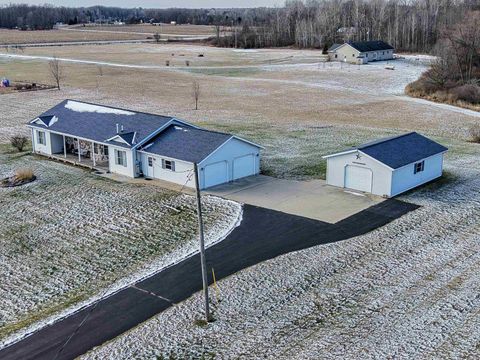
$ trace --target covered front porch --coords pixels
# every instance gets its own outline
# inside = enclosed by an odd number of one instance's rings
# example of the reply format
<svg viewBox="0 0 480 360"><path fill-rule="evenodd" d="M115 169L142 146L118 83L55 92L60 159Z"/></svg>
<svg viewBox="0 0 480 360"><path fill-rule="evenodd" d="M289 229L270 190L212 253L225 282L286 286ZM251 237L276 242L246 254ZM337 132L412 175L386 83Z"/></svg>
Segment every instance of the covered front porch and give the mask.
<svg viewBox="0 0 480 360"><path fill-rule="evenodd" d="M106 172L109 170L109 157L108 146L91 141L68 136L67 135L55 134L51 133L52 153L52 157L56 159L76 165ZM59 144L56 146L53 144Z"/></svg>

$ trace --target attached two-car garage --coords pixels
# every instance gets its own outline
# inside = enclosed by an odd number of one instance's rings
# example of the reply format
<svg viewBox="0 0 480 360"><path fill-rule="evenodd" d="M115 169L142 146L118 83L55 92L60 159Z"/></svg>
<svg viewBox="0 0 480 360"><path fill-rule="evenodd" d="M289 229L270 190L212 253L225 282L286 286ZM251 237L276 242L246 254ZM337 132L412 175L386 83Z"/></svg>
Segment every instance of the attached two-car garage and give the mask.
<svg viewBox="0 0 480 360"><path fill-rule="evenodd" d="M221 184L236 180L245 177L259 174L260 168L259 146L234 137L232 137L220 147L206 158L199 165L202 175L200 180L202 188L209 188Z"/></svg>
<svg viewBox="0 0 480 360"><path fill-rule="evenodd" d="M177 124L170 127L155 137L140 150L138 159L144 176L168 181L191 187L195 186L193 174L194 164L197 164L199 172L199 184L201 189L208 188L245 177L259 174L260 168L260 146L256 144L232 135Z"/></svg>
<svg viewBox="0 0 480 360"><path fill-rule="evenodd" d="M204 187L207 188L245 177L258 174L259 170L256 163L256 159L257 157L255 153L248 154L233 158L230 163L228 160L224 160L212 163L209 163L203 166ZM229 165L232 167L230 172Z"/></svg>

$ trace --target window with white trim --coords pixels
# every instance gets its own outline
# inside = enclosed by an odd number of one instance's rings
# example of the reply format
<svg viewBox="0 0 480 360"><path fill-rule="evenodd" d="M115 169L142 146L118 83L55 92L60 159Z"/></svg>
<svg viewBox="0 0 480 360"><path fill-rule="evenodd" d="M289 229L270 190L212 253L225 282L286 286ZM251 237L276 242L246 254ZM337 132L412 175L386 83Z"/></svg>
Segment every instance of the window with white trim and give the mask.
<svg viewBox="0 0 480 360"><path fill-rule="evenodd" d="M115 149L115 163L116 165L120 165L126 167L127 167L127 164L126 151L122 151L118 150Z"/></svg>
<svg viewBox="0 0 480 360"><path fill-rule="evenodd" d="M420 161L422 162L415 163L414 166L414 174L416 174L420 172L423 172L424 170L424 161Z"/></svg>
<svg viewBox="0 0 480 360"><path fill-rule="evenodd" d="M41 145L46 145L46 135L44 131L37 131L37 143Z"/></svg>
<svg viewBox="0 0 480 360"><path fill-rule="evenodd" d="M162 159L162 168L168 170L175 171L175 161L170 160Z"/></svg>

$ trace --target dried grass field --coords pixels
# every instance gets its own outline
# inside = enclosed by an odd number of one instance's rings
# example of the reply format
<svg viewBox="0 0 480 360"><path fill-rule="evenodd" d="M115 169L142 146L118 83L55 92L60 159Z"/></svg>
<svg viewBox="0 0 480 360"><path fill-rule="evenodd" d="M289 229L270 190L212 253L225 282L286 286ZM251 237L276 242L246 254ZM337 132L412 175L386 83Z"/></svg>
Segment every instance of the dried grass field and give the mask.
<svg viewBox="0 0 480 360"><path fill-rule="evenodd" d="M134 40L145 39L147 35L138 34L134 34L122 32L114 33L86 32L80 32L57 30L49 30L27 31L3 29L0 29L0 45L28 44L47 43L72 42L97 41L128 40Z"/></svg>
<svg viewBox="0 0 480 360"><path fill-rule="evenodd" d="M76 26L71 26L50 30L24 31L13 29L0 29L0 45L29 44L75 42L130 40L144 40L151 37L158 32L163 39L173 38L177 39L186 38L194 38L198 37L203 38L214 35L214 30L212 26L193 25L179 25L175 26L168 24L158 26L154 26L148 25L96 26L88 26L84 27Z"/></svg>
<svg viewBox="0 0 480 360"><path fill-rule="evenodd" d="M196 207L194 197L165 190L155 186L118 183L89 173L85 170L62 164L26 152L16 153L7 145L0 145L0 179L9 176L16 170L24 168L32 169L37 178L33 183L17 188L0 188L0 246L2 250L0 257L0 275L3 280L0 289L0 338L4 340L15 331L24 330L35 323L67 312L96 297L104 295L169 264L196 250L197 244ZM206 215L207 241L211 242L219 238L235 225L241 213L240 204L206 196L203 200Z"/></svg>
<svg viewBox="0 0 480 360"><path fill-rule="evenodd" d="M200 298L195 296L86 356L90 359L115 359L164 357L197 358L202 355L223 358L432 358L478 357L479 339L478 263L479 243L479 145L469 142L468 128L480 122L480 113L406 97L402 92L406 84L419 76L427 66L414 56L392 62L396 70L385 70L385 62L359 66L319 63L319 52L293 49L235 50L184 44L127 44L121 45L28 48L22 53L0 55L1 77L48 84L48 58L55 55L63 59L65 80L62 90L0 95L0 143L6 143L12 134L27 133L24 123L65 98L70 98L171 115L221 131L230 131L264 145L262 172L279 177L305 179L324 177L326 167L321 155L379 137L414 130L430 136L451 148L446 157L446 177L440 182L405 195L401 198L422 205L421 209L365 236L284 256L253 267L220 282L221 302L216 304L217 321L205 328L194 325ZM190 200L159 189L154 194L141 187L106 182L88 173L26 154L18 155L2 150L0 174L9 173L14 167L26 164L42 174L40 182L0 198L1 212L17 220L7 225L1 221L0 236L11 255L1 259L9 265L22 261L38 271L24 282L11 269L1 289L9 304L21 295L25 301L14 306L42 318L42 305L49 303L53 307L72 294L93 294L83 283L98 265L101 276L94 283L96 290L107 286L113 277L133 271L117 272L127 253L138 246L141 255L149 243L118 247L114 258L105 265L105 245L97 241L101 233L111 234L106 214L111 214L110 202L119 206L118 215L123 222L132 215L123 213L117 191L139 207L153 196L162 197L161 203L177 207L185 203L185 220L173 224L187 226L191 235ZM67 279L76 272L58 265L51 276L44 261L29 249L45 249L40 235L30 238L32 228L20 226L29 223L45 235L51 228L48 220L53 216L57 225L66 213L73 222L75 213L83 214L74 230L85 234L86 241L95 245L91 251L68 236L51 251L66 251L78 263L96 261L81 273L73 287L66 290L56 274L64 273ZM141 234L147 221L158 212L157 222L169 221L175 214L157 208L151 213L144 213L134 227L120 230L128 238ZM211 225L234 219L236 212L226 203L212 203ZM22 321L14 310L1 312L4 327ZM193 110L192 83L195 79L202 86L198 111ZM191 236L179 237L172 248L188 243ZM42 200L51 205L49 211L41 209ZM104 200L92 207L78 205L95 203L97 197ZM97 217L102 220L91 226L89 220ZM33 279L40 287L24 285ZM12 241L16 232L25 236ZM53 238L59 238L56 226ZM161 230L155 236L164 239Z"/></svg>

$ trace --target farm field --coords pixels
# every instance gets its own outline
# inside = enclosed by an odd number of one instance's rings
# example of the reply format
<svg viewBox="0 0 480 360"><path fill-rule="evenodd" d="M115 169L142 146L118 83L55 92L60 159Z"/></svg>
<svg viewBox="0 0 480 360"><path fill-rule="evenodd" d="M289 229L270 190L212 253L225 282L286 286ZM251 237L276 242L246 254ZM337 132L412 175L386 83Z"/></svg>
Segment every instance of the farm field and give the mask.
<svg viewBox="0 0 480 360"><path fill-rule="evenodd" d="M179 44L117 45L93 46L67 46L48 48L28 48L21 56L32 56L28 59L0 56L0 62L5 75L15 80L28 80L48 84L48 58L54 55L71 61L64 63L65 87L60 91L14 95L4 95L5 131L0 135L5 142L13 132L26 132L23 122L66 98L74 98L116 106L126 106L138 110L176 116L217 130L234 132L263 144L268 149L264 153L262 168L265 174L283 177L307 178L324 176L324 163L320 155L385 135L415 130L438 139L467 140L469 128L479 120L479 113L410 98L403 95L404 86L426 69L425 63L412 57L394 62L396 70L386 70L383 63L373 63L363 67L330 63L318 63L319 51L283 49L272 49L248 51ZM199 81L201 86L200 108L197 112L192 108L191 88L193 79ZM169 67L164 65L167 59L171 62ZM185 66L185 60L190 60L190 66ZM31 105L25 108L25 101Z"/></svg>
<svg viewBox="0 0 480 360"><path fill-rule="evenodd" d="M48 43L69 42L98 41L125 40L133 40L146 39L146 35L139 34L121 33L79 32L55 30L22 31L18 30L0 29L0 45L23 44Z"/></svg>
<svg viewBox="0 0 480 360"><path fill-rule="evenodd" d="M7 144L0 147L0 179L10 175L17 169L32 168L38 179L31 184L17 188L0 188L0 245L2 249L0 274L3 280L0 289L0 343L5 342L14 331L24 331L31 326L38 326L37 321L46 322L73 310L97 297L101 297L180 259L197 250L197 223L195 198L153 186L118 183L96 176L84 170L45 159L26 152L14 152ZM208 242L218 240L235 225L241 215L241 205L212 197L203 197Z"/></svg>
<svg viewBox="0 0 480 360"><path fill-rule="evenodd" d="M156 33L181 36L202 36L204 35L211 36L215 35L215 31L214 26L202 25L173 25L169 24L153 25L149 24L123 25L97 25L87 24L85 27L76 25L64 28L66 31L71 30L83 30L106 31L124 32L152 34Z"/></svg>
<svg viewBox="0 0 480 360"><path fill-rule="evenodd" d="M478 288L478 236L480 220L479 145L469 142L469 128L480 121L480 113L405 97L404 86L425 71L426 65L415 56L393 62L395 71L386 70L383 63L355 66L336 63L318 63L319 51L276 49L247 51L180 44L119 45L30 48L18 54L27 58L0 56L1 77L48 84L48 58L55 55L63 59L65 79L63 89L1 95L0 143L6 143L12 134L29 134L23 124L63 99L69 98L175 116L215 130L233 132L265 146L261 166L262 172L273 176L306 180L325 177L325 165L321 155L377 138L415 130L445 144L450 150L446 156L446 176L442 181L405 195L400 198L422 205L420 209L384 227L364 236L283 256L245 270L220 282L220 301L215 306L217 321L207 327L194 326L201 300L197 295L83 357L91 359L169 356L184 358L215 355L221 358L311 358L318 354L364 358L405 357L478 356ZM102 180L77 169L33 157L2 153L1 174L9 173L14 163L36 167L66 194L76 193L71 183L90 189L100 187L110 201L118 202L110 190L117 189L123 194L122 185ZM40 182L22 191L16 200L8 196L17 211L27 199L27 190L38 194L45 184ZM212 201L213 212L235 218L235 206ZM164 203L174 206L191 201L159 189ZM194 111L191 90L194 79L202 86L198 111ZM128 191L130 198L149 199L144 189L135 187ZM105 214L106 210L99 204L87 214ZM71 205L66 199L55 212L64 213ZM19 321L11 311L1 315L11 322ZM19 279L8 276L4 286L18 284ZM36 296L25 294L23 298L42 303ZM104 288L107 282L98 281L96 289ZM189 236L175 244L188 244ZM220 219L212 214L211 224ZM85 192L88 202L93 196ZM95 231L105 231L100 225Z"/></svg>
<svg viewBox="0 0 480 360"><path fill-rule="evenodd" d="M55 43L68 42L106 41L125 40L145 40L148 38L152 38L153 34L157 32L162 35L164 39L172 38L176 39L187 38L205 38L214 35L214 30L212 26L192 25L180 25L176 26L168 25L155 26L149 25L126 25L122 26L71 26L50 30L27 31L4 29L0 28L0 45L27 44Z"/></svg>

